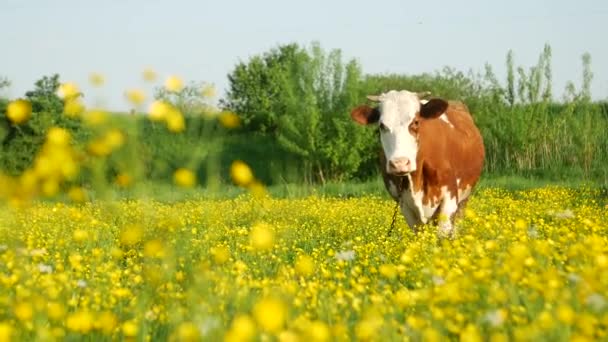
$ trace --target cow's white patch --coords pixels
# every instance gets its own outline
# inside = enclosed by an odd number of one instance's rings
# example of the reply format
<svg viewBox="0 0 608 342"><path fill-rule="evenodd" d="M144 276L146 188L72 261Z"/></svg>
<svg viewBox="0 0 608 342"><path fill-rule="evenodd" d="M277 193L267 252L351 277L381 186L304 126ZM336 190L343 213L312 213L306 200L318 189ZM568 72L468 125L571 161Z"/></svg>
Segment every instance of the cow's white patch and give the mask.
<svg viewBox="0 0 608 342"><path fill-rule="evenodd" d="M424 191L415 191L412 185L408 191L404 191L401 198L401 210L411 228L414 229L416 225L422 224L426 224L434 214L439 206L438 201L431 201L431 203L423 203ZM409 182L413 185L411 177L408 175Z"/></svg>
<svg viewBox="0 0 608 342"><path fill-rule="evenodd" d="M450 193L446 185L441 188L442 197L442 201L440 209L439 222L439 231L441 235L448 236L452 234L453 230L452 217L458 208L458 199Z"/></svg>
<svg viewBox="0 0 608 342"><path fill-rule="evenodd" d="M415 137L409 131L409 127L416 115L420 110L421 102L416 94L408 91L390 91L379 96L380 106L380 115L379 123L387 129L381 130L380 137L387 161L387 166L390 161L404 158L408 159L410 163L407 172L411 172L417 169L416 161L416 157L418 150L418 144Z"/></svg>
<svg viewBox="0 0 608 342"><path fill-rule="evenodd" d="M439 119L445 122L452 128L454 128L454 126L449 120L446 114L444 112L443 114L439 116Z"/></svg>

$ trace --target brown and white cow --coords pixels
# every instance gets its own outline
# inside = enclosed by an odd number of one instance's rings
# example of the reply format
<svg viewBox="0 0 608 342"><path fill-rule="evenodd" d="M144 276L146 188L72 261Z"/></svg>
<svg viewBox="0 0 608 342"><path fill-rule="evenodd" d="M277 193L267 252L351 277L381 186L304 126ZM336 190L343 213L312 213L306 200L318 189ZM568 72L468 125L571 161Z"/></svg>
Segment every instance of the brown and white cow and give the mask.
<svg viewBox="0 0 608 342"><path fill-rule="evenodd" d="M410 227L415 231L422 225L433 221L438 223L440 235L449 236L453 234L454 217L465 204L482 171L485 153L482 137L473 120L466 105L461 102L433 98L427 101L423 99L423 95L407 91L393 91L376 96L368 96L369 100L379 103L376 107L362 105L352 110L351 115L354 121L363 125L378 124L382 149L380 157L382 173L387 190L399 204L401 211Z"/></svg>

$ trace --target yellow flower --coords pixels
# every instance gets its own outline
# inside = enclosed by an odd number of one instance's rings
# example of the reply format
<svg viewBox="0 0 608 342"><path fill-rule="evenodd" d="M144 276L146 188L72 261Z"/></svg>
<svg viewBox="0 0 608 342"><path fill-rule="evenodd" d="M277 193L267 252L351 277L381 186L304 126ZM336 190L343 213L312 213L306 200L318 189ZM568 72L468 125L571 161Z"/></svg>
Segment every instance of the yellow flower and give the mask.
<svg viewBox="0 0 608 342"><path fill-rule="evenodd" d="M264 298L256 303L253 309L253 314L258 325L265 331L272 333L277 333L281 331L287 318L287 308L283 302L274 298Z"/></svg>
<svg viewBox="0 0 608 342"><path fill-rule="evenodd" d="M80 203L86 201L87 197L85 190L81 187L71 187L68 192L68 197L74 202Z"/></svg>
<svg viewBox="0 0 608 342"><path fill-rule="evenodd" d="M17 318L21 321L29 321L33 318L34 310L32 304L27 302L20 302L15 305L14 309L14 313Z"/></svg>
<svg viewBox="0 0 608 342"><path fill-rule="evenodd" d="M231 331L236 339L237 340L244 341L253 338L256 333L256 326L254 321L247 315L237 315L234 319L231 325Z"/></svg>
<svg viewBox="0 0 608 342"><path fill-rule="evenodd" d="M144 233L143 229L140 225L134 224L126 226L124 230L122 231L120 236L120 240L123 245L130 246L134 245L140 242L142 238Z"/></svg>
<svg viewBox="0 0 608 342"><path fill-rule="evenodd" d="M108 311L104 311L98 315L95 324L95 328L101 330L101 332L107 335L111 335L118 324L118 319L113 313Z"/></svg>
<svg viewBox="0 0 608 342"><path fill-rule="evenodd" d="M274 233L269 225L264 223L256 223L252 228L250 234L250 241L251 245L254 249L262 251L271 249L274 244Z"/></svg>
<svg viewBox="0 0 608 342"><path fill-rule="evenodd" d="M224 112L220 114L218 118L221 124L225 127L231 129L236 128L240 126L240 118L235 114L231 112Z"/></svg>
<svg viewBox="0 0 608 342"><path fill-rule="evenodd" d="M132 177L125 173L120 173L116 176L115 181L115 183L121 187L126 188L124 187L128 187L132 182Z"/></svg>
<svg viewBox="0 0 608 342"><path fill-rule="evenodd" d="M178 77L173 75L168 77L165 82L165 87L168 91L173 92L179 92L183 87L183 81Z"/></svg>
<svg viewBox="0 0 608 342"><path fill-rule="evenodd" d="M0 322L0 341L4 341L8 342L12 341L12 334L13 330L12 326L8 323L4 322Z"/></svg>
<svg viewBox="0 0 608 342"><path fill-rule="evenodd" d="M163 257L164 255L164 246L161 240L155 239L153 240L147 241L144 246L144 255L147 257Z"/></svg>
<svg viewBox="0 0 608 342"><path fill-rule="evenodd" d="M123 145L125 140L125 137L123 133L118 129L112 129L106 133L104 137L105 142L110 148L115 149Z"/></svg>
<svg viewBox="0 0 608 342"><path fill-rule="evenodd" d="M330 336L330 331L328 327L324 322L319 321L315 321L310 324L308 331L308 336L310 337L309 341L317 341L321 342L330 340L331 334Z"/></svg>
<svg viewBox="0 0 608 342"><path fill-rule="evenodd" d="M56 146L63 147L69 145L71 139L70 134L66 129L57 127L52 127L48 130L46 138L48 143Z"/></svg>
<svg viewBox="0 0 608 342"><path fill-rule="evenodd" d="M142 76L145 81L152 82L156 80L157 76L156 72L150 68L146 68L142 73Z"/></svg>
<svg viewBox="0 0 608 342"><path fill-rule="evenodd" d="M212 85L206 85L201 91L202 96L206 98L212 98L216 96L216 90L214 86Z"/></svg>
<svg viewBox="0 0 608 342"><path fill-rule="evenodd" d="M149 107L149 116L150 120L156 121L160 121L165 120L165 119L168 115L168 114L172 109L171 105L170 105L165 102L159 100L155 100L157 101L152 102Z"/></svg>
<svg viewBox="0 0 608 342"><path fill-rule="evenodd" d="M185 120L181 112L175 109L168 111L166 118L165 116L165 119L167 124L167 128L172 132L176 133L181 132L185 130Z"/></svg>
<svg viewBox="0 0 608 342"><path fill-rule="evenodd" d="M60 321L65 315L66 314L66 310L64 306L60 303L56 302L49 302L47 305L47 316L53 320Z"/></svg>
<svg viewBox="0 0 608 342"><path fill-rule="evenodd" d="M94 318L90 312L82 310L84 311L78 311L69 315L66 319L66 327L70 330L85 334L89 332L93 327Z"/></svg>
<svg viewBox="0 0 608 342"><path fill-rule="evenodd" d="M89 75L89 82L94 86L101 86L105 83L105 79L103 75L99 73L94 72Z"/></svg>
<svg viewBox="0 0 608 342"><path fill-rule="evenodd" d="M177 341L184 342L190 342L202 340L201 339L200 333L196 325L191 322L182 322L177 328L176 334Z"/></svg>
<svg viewBox="0 0 608 342"><path fill-rule="evenodd" d="M397 269L395 265L391 264L384 264L379 267L379 273L383 276L389 279L393 279L396 278L397 274Z"/></svg>
<svg viewBox="0 0 608 342"><path fill-rule="evenodd" d="M79 94L79 90L78 86L74 83L70 82L66 82L68 83L64 83L59 86L59 90L60 96L67 100L70 99L76 98Z"/></svg>
<svg viewBox="0 0 608 342"><path fill-rule="evenodd" d="M130 320L123 323L122 327L122 331L125 337L136 337L138 333L139 328L135 321Z"/></svg>
<svg viewBox="0 0 608 342"><path fill-rule="evenodd" d="M573 323L575 317L575 313L573 309L570 306L566 305L559 305L556 312L557 319L561 322L565 324L570 325Z"/></svg>
<svg viewBox="0 0 608 342"><path fill-rule="evenodd" d="M308 276L314 273L314 269L315 267L313 259L310 256L306 255L301 255L296 259L295 266L295 271L299 274L303 276Z"/></svg>
<svg viewBox="0 0 608 342"><path fill-rule="evenodd" d="M135 105L140 105L145 101L146 97L145 93L142 90L138 89L131 89L126 91L125 95L128 101Z"/></svg>
<svg viewBox="0 0 608 342"><path fill-rule="evenodd" d="M32 106L30 102L26 100L22 99L18 99L9 103L7 107L7 116L11 122L17 124L21 124L29 120L31 116L32 112Z"/></svg>
<svg viewBox="0 0 608 342"><path fill-rule="evenodd" d="M86 230L80 229L74 230L73 237L74 241L78 242L82 242L86 240L88 238L88 234Z"/></svg>
<svg viewBox="0 0 608 342"><path fill-rule="evenodd" d="M180 168L175 171L173 176L175 184L180 185L178 186L189 188L189 187L193 187L196 183L196 176L193 171L184 168Z"/></svg>
<svg viewBox="0 0 608 342"><path fill-rule="evenodd" d="M250 168L247 164L239 160L235 160L231 165L230 174L231 172L231 177L234 183L240 186L247 187L254 179L253 174Z"/></svg>
<svg viewBox="0 0 608 342"><path fill-rule="evenodd" d="M87 125L92 126L99 126L107 122L108 115L105 111L99 110L91 110L93 111L88 111L84 116L84 121Z"/></svg>
<svg viewBox="0 0 608 342"><path fill-rule="evenodd" d="M211 249L211 254L213 255L215 263L220 264L222 264L229 260L230 256L230 251L228 247L226 246L216 246Z"/></svg>
<svg viewBox="0 0 608 342"><path fill-rule="evenodd" d="M480 333L478 328L474 325L472 324L468 324L460 334L460 341L463 342L482 342L483 340Z"/></svg>

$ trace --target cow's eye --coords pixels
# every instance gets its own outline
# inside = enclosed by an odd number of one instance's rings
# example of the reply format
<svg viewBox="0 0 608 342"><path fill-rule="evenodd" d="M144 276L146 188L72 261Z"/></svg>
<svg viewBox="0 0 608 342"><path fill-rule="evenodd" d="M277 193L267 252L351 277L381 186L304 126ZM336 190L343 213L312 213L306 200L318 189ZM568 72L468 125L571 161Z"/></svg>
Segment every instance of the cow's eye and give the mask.
<svg viewBox="0 0 608 342"><path fill-rule="evenodd" d="M388 131L388 127L382 123L380 123L379 126L380 131L384 132Z"/></svg>

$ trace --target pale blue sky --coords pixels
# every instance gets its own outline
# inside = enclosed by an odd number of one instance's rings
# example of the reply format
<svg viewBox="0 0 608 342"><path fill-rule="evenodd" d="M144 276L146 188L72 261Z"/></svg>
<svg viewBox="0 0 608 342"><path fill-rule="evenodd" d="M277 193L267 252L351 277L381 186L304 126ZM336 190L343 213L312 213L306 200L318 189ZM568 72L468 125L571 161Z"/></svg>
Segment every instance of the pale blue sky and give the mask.
<svg viewBox="0 0 608 342"><path fill-rule="evenodd" d="M608 99L608 47L605 40L608 29L608 0L535 0L487 1L482 0L416 1L396 0L352 1L310 0L303 1L269 0L247 1L225 0L214 1L176 0L112 0L102 1L68 0L0 0L0 76L7 76L13 83L7 95L14 97L21 96L43 75L59 73L64 81L73 81L81 85L89 103L100 100L109 109L128 109L123 93L126 88L142 87L141 71L148 66L157 71L162 79L172 73L185 79L215 83L221 95L228 84L226 76L237 62L281 44L295 42L306 45L318 40L324 49L340 48L346 58L357 58L366 73L418 73L438 70L447 65L462 70L482 71L485 61L492 65L500 78L504 80L505 56L509 48L514 50L516 63L529 67L535 63L546 42L553 47L554 93L561 95L567 79L581 84L581 54L591 52L594 77L592 92L595 99ZM88 84L88 74L93 71L102 73L108 81L102 89L93 89Z"/></svg>

